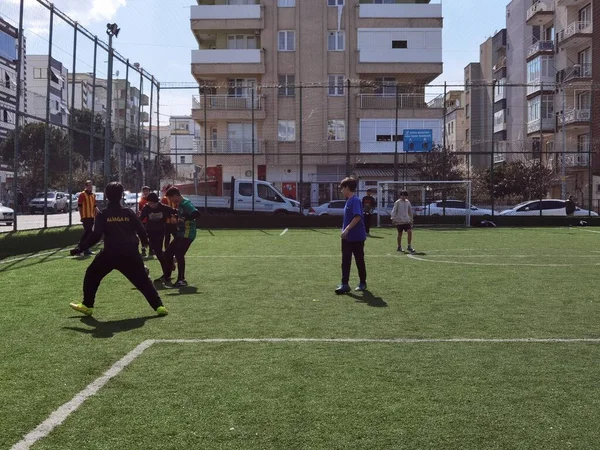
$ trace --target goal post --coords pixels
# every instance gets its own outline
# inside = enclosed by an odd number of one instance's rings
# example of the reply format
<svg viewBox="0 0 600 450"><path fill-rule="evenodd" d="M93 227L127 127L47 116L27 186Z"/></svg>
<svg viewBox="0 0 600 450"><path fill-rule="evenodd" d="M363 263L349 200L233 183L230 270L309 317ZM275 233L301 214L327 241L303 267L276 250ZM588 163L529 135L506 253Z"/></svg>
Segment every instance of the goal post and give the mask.
<svg viewBox="0 0 600 450"><path fill-rule="evenodd" d="M459 225L470 226L471 217L475 212L471 204L471 181L379 181L377 185L377 226L382 226L382 218L389 218L395 201L398 200L402 191L407 191L409 200L411 204L414 216L423 216L424 223L429 219L438 223L446 218L447 222Z"/></svg>

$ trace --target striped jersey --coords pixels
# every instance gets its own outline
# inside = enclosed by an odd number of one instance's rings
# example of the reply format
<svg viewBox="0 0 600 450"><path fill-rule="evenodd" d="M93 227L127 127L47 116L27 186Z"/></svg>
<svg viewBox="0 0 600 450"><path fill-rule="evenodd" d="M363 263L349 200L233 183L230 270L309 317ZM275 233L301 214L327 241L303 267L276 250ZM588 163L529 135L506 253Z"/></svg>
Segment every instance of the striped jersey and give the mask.
<svg viewBox="0 0 600 450"><path fill-rule="evenodd" d="M176 202L170 200L168 197L164 196L161 200L161 203L166 204L164 205L168 206L173 209L178 209L178 206ZM175 217L169 217L166 221L167 224L177 224L178 222L177 218Z"/></svg>
<svg viewBox="0 0 600 450"><path fill-rule="evenodd" d="M194 213L198 214L196 209L188 199L184 198L178 206L178 210L179 218L184 220L178 222L179 224L177 236L189 239L194 240L196 236L196 222L195 218L190 218Z"/></svg>
<svg viewBox="0 0 600 450"><path fill-rule="evenodd" d="M85 190L80 193L78 200L78 206L80 214L81 219L95 219L96 197L95 193L89 193Z"/></svg>

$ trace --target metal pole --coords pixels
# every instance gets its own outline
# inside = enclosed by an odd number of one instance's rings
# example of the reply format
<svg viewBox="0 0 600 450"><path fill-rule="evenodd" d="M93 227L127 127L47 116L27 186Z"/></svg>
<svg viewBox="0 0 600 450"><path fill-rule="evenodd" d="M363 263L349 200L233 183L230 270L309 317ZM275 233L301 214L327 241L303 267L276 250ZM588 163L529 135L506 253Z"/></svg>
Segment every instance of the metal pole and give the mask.
<svg viewBox="0 0 600 450"><path fill-rule="evenodd" d="M347 119L346 124L347 122L346 157L346 175L350 175L350 131L351 111L350 113L351 107L350 91L351 83L349 78L347 81Z"/></svg>
<svg viewBox="0 0 600 450"><path fill-rule="evenodd" d="M302 88L302 84L299 87L299 171L300 169L299 178L299 188L300 196L299 194L300 204L300 213L303 214L303 101L302 97L303 93ZM348 136L345 137L348 139Z"/></svg>
<svg viewBox="0 0 600 450"><path fill-rule="evenodd" d="M561 199L566 199L566 160L567 142L565 126L566 110L566 92L564 84L562 86L562 134L563 148L561 164Z"/></svg>
<svg viewBox="0 0 600 450"><path fill-rule="evenodd" d="M148 134L149 132L148 143L148 179L151 180L151 176L152 172L151 167L152 167L151 163L152 157L151 151L152 141L152 111L154 88L154 78L152 75L151 80L151 91L149 103L149 129ZM155 187L160 190L160 185ZM157 161L155 158L155 162Z"/></svg>
<svg viewBox="0 0 600 450"><path fill-rule="evenodd" d="M50 97L51 77L52 69L51 71L52 51L53 33L54 11L54 5L51 4L50 9L49 42L47 76L46 107L45 137L44 150L44 228L47 228L47 207L48 185L49 158L50 124Z"/></svg>
<svg viewBox="0 0 600 450"><path fill-rule="evenodd" d="M13 178L13 192L14 200L13 231L17 231L18 211L18 176L20 141L20 120L22 88L23 56L23 27L24 5L24 0L20 0L18 40L17 52L18 51L16 68L17 72L16 79L16 104L15 119L14 142Z"/></svg>
<svg viewBox="0 0 600 450"><path fill-rule="evenodd" d="M252 171L251 169L252 177L252 212L255 213L255 193L256 189L255 184L255 134L254 130L255 124L254 103L255 99L255 88L254 85L251 89L251 116L252 130L251 134L252 140L251 144L252 154L252 159L251 157L252 165Z"/></svg>
<svg viewBox="0 0 600 450"><path fill-rule="evenodd" d="M588 149L588 209L590 218L593 204L592 202L593 192L593 183L592 160L592 148L594 140L594 127L592 121L592 126L590 127L589 138L587 143ZM591 94L591 100L590 104L592 113L595 104L594 101L596 96L595 93L595 89L592 89ZM595 118L591 116L593 121Z"/></svg>
<svg viewBox="0 0 600 450"><path fill-rule="evenodd" d="M204 182L205 202L205 206L204 211L206 215L208 212L208 196L206 187L207 183L208 149L208 134L207 111L207 86L205 85L203 89L203 94L204 106L203 110L204 120ZM232 182L231 189L232 192L236 189ZM234 206L232 203L232 209Z"/></svg>
<svg viewBox="0 0 600 450"><path fill-rule="evenodd" d="M121 182L124 182L125 178L126 168L127 149L126 145L127 137L127 118L128 116L127 107L129 103L129 70L130 66L129 59L127 59L126 64L125 90L124 107L124 117L123 132L121 138L121 142L122 154L120 158L120 174Z"/></svg>
<svg viewBox="0 0 600 450"><path fill-rule="evenodd" d="M111 152L112 116L112 94L113 96L112 87L113 55L113 49L112 45L113 35L109 33L108 58L108 66L107 89L106 123L105 130L105 143L104 150L105 148L104 161L104 183L107 184L110 180L111 166L110 162Z"/></svg>
<svg viewBox="0 0 600 450"><path fill-rule="evenodd" d="M68 184L69 206L69 226L72 226L72 204L73 174L73 161L72 161L74 150L74 129L75 95L76 61L78 26L76 21L74 28L73 60L72 64L72 80L71 87L72 85L70 124L70 130L69 128L70 136L69 161L69 180Z"/></svg>
<svg viewBox="0 0 600 450"><path fill-rule="evenodd" d="M491 158L490 163L491 161L490 172L490 188L491 204L492 218L494 215L494 202L495 204L494 195L495 187L494 178L494 157L495 159L494 150L494 122L495 118L494 114L493 101L492 104L492 109L491 114L492 118L491 123ZM494 95L495 89L496 79L492 79L492 96Z"/></svg>
<svg viewBox="0 0 600 450"><path fill-rule="evenodd" d="M397 182L399 177L398 176L399 167L398 166L398 126L399 104L399 86L396 82L395 89L395 123L394 146L394 181Z"/></svg>
<svg viewBox="0 0 600 450"><path fill-rule="evenodd" d="M160 147L161 143L160 138L160 84L156 81L157 97L157 161L158 159L157 168L157 181L160 188L161 174L162 176L161 164L161 160Z"/></svg>
<svg viewBox="0 0 600 450"><path fill-rule="evenodd" d="M137 148L137 158L138 162L139 170L141 170L142 180L142 185L146 185L144 166L144 159L143 155L142 150L143 145L141 145L142 139L142 131L141 120L142 106L143 84L143 70L141 67L139 68L140 78L138 106L138 114L137 125L138 129L136 146ZM141 163L140 160L140 155L141 157Z"/></svg>
<svg viewBox="0 0 600 450"><path fill-rule="evenodd" d="M94 60L93 64L92 87L92 104L91 113L90 136L90 157L89 174L90 180L94 180L93 176L94 154L95 130L95 113L96 91L96 81L97 59L97 53L98 39L96 36L94 39Z"/></svg>

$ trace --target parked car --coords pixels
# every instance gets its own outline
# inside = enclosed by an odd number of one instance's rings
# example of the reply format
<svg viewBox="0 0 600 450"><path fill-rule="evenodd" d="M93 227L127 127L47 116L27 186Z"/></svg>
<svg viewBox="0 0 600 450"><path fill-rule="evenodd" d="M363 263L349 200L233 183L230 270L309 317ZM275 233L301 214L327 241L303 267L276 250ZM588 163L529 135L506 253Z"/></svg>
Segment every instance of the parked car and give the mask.
<svg viewBox="0 0 600 450"><path fill-rule="evenodd" d="M327 202L317 206L309 208L308 215L326 216L328 215L343 216L346 200L334 200L336 201Z"/></svg>
<svg viewBox="0 0 600 450"><path fill-rule="evenodd" d="M466 216L468 207L470 216L474 216L491 217L492 213L491 209L480 208L473 205L467 206L466 202L452 199L447 199L430 203L424 207L424 211L420 214L435 216L440 216L444 215L449 216Z"/></svg>
<svg viewBox="0 0 600 450"><path fill-rule="evenodd" d="M3 223L10 226L13 222L14 218L14 210L8 207L4 206L0 202L0 223Z"/></svg>
<svg viewBox="0 0 600 450"><path fill-rule="evenodd" d="M124 206L136 211L139 206L135 206L139 204L139 200L143 197L141 193L129 193L127 194L126 194L123 202Z"/></svg>
<svg viewBox="0 0 600 450"><path fill-rule="evenodd" d="M71 210L74 211L78 209L78 204L79 194L72 194L71 197L72 201L71 206ZM70 198L67 198L67 202L69 199Z"/></svg>
<svg viewBox="0 0 600 450"><path fill-rule="evenodd" d="M540 200L533 200L521 203L509 209L503 211L498 215L507 216L517 215L520 216L537 216L541 215L546 216L566 216L565 205L565 200L557 199L544 199ZM597 212L590 211L576 207L575 216L598 216Z"/></svg>
<svg viewBox="0 0 600 450"><path fill-rule="evenodd" d="M97 192L95 193L96 197L96 204L99 209L102 209L106 207L105 201L104 192Z"/></svg>
<svg viewBox="0 0 600 450"><path fill-rule="evenodd" d="M47 212L51 214L58 212L68 212L68 207L67 194L55 191L49 191L47 197L46 205L47 207ZM44 208L44 193L42 192L37 194L29 203L29 213L34 214L38 211L43 212Z"/></svg>

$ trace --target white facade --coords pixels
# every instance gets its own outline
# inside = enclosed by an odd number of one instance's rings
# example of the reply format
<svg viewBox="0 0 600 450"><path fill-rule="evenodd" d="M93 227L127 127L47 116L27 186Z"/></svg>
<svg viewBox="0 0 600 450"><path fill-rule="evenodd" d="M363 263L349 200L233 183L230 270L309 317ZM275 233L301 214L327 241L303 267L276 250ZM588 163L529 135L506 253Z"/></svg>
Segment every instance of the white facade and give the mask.
<svg viewBox="0 0 600 450"><path fill-rule="evenodd" d="M358 39L359 61L363 63L442 63L442 30L429 28L358 28Z"/></svg>
<svg viewBox="0 0 600 450"><path fill-rule="evenodd" d="M51 123L67 125L68 121L69 108L68 104L68 70L58 61L53 58L49 61L48 55L28 55L27 79L28 99L28 113L42 120L46 120L46 113L48 93L48 76L50 76L50 90L49 94L50 106L50 119Z"/></svg>
<svg viewBox="0 0 600 450"><path fill-rule="evenodd" d="M360 142L360 153L395 153L396 149L396 143L394 139L396 132L396 128L395 119L361 119L359 124ZM433 145L441 144L443 137L443 119L431 119L427 120L417 119L408 119L404 120L398 120L397 128L399 137L397 147L399 152L403 152L403 145L402 138L405 129L428 129L432 130L433 140Z"/></svg>
<svg viewBox="0 0 600 450"><path fill-rule="evenodd" d="M169 142L171 163L175 166L176 170L177 176L183 178L192 178L197 169L193 162L193 156L198 153L197 141L201 136L200 126L189 116L172 116L170 119L170 124L169 128L170 132Z"/></svg>

